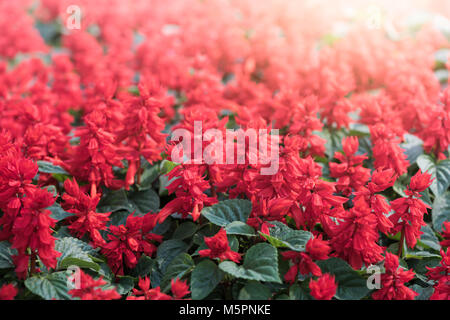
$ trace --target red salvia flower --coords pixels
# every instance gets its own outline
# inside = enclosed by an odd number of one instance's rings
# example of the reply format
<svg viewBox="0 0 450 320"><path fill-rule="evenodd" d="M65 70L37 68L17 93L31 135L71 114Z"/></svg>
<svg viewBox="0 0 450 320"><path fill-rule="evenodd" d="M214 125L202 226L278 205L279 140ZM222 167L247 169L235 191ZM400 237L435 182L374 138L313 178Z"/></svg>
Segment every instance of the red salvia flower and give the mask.
<svg viewBox="0 0 450 320"><path fill-rule="evenodd" d="M171 290L173 295L175 299L179 300L181 299L190 293L189 288L189 284L188 286L187 281L183 281L179 279L172 279L171 282Z"/></svg>
<svg viewBox="0 0 450 320"><path fill-rule="evenodd" d="M4 284L0 289L0 300L14 300L14 298L17 294L18 293L18 289L12 284Z"/></svg>
<svg viewBox="0 0 450 320"><path fill-rule="evenodd" d="M384 264L385 269L385 273L381 275L381 288L372 294L372 298L376 300L413 300L418 294L404 284L414 278L414 272L411 270L406 271L399 266L398 256L387 252Z"/></svg>
<svg viewBox="0 0 450 320"><path fill-rule="evenodd" d="M340 163L336 163L332 162L329 164L330 168L330 176L338 179L336 186L336 190L347 196L351 194L353 190L357 191L366 183L370 176L370 169L362 167L363 161L367 159L367 156L363 155L354 155L358 150L359 143L357 137L348 137L343 139L342 144L344 153L336 152L334 156Z"/></svg>
<svg viewBox="0 0 450 320"><path fill-rule="evenodd" d="M78 237L82 237L88 233L95 246L102 246L105 242L99 231L106 230L106 226L109 220L109 215L112 213L97 213L96 208L100 198L98 194L95 196L89 196L81 190L75 178L73 181L67 179L64 183L64 188L66 192L62 197L63 201L62 206L65 211L75 214L75 217L69 217L68 219L70 224L68 228Z"/></svg>
<svg viewBox="0 0 450 320"><path fill-rule="evenodd" d="M229 260L233 261L237 263L241 260L241 255L238 253L230 249L225 229L221 229L215 236L209 237L205 237L204 240L209 249L200 250L198 254L202 257L209 257L213 259L216 258L220 259L221 261L225 260Z"/></svg>
<svg viewBox="0 0 450 320"><path fill-rule="evenodd" d="M431 280L435 281L434 288L435 289L433 294L430 298L430 300L450 300L450 250L448 247L446 252L441 250L442 259L439 265L434 268L427 267L428 271L426 275Z"/></svg>
<svg viewBox="0 0 450 320"><path fill-rule="evenodd" d="M143 253L150 257L155 253L157 249L153 241L161 242L163 237L149 232L148 225L154 224L153 220L149 223L147 217L136 217L130 214L127 219L125 225L113 226L108 227L111 234L108 235L109 242L103 245L101 251L107 258L112 270L115 274L122 275L124 274L124 265L130 269L134 268L137 264L139 259Z"/></svg>
<svg viewBox="0 0 450 320"><path fill-rule="evenodd" d="M360 269L363 264L368 265L373 264L383 259L382 255L383 249L377 243L379 236L377 229L378 222L376 216L371 213L370 209L365 204L351 209L343 215L342 220L330 230L332 238L330 242L333 248L336 252L338 256L348 261L351 266L356 269Z"/></svg>
<svg viewBox="0 0 450 320"><path fill-rule="evenodd" d="M170 194L175 193L176 197L165 205L158 214L158 222L161 223L170 215L176 212L181 214L184 218L190 214L195 222L200 217L200 213L204 206L210 206L218 201L214 198L208 196L203 192L210 188L210 184L205 180L205 167L194 165L178 165L169 172L168 176L169 180L174 179L167 188Z"/></svg>
<svg viewBox="0 0 450 320"><path fill-rule="evenodd" d="M369 207L378 220L377 226L380 231L386 234L390 232L391 228L393 227L393 223L385 216L390 213L391 207L384 196L376 193L380 192L394 185L396 177L395 171L391 169L382 170L378 169L372 173L371 181L367 183L367 186L361 187L359 191L354 193L355 197L353 201L355 206L365 206ZM361 205L361 201L366 203L362 204Z"/></svg>
<svg viewBox="0 0 450 320"><path fill-rule="evenodd" d="M310 292L313 297L317 300L331 300L336 293L337 289L337 284L333 275L326 273L321 276L316 280L311 280L309 283Z"/></svg>
<svg viewBox="0 0 450 320"><path fill-rule="evenodd" d="M440 242L441 246L444 247L450 247L450 223L449 221L445 221L443 224L442 230L442 234L441 234L444 239L444 240Z"/></svg>
<svg viewBox="0 0 450 320"><path fill-rule="evenodd" d="M147 276L146 278L140 278L138 284L140 289L132 289L133 295L127 296L127 300L172 300L172 297L166 294L161 292L159 286L155 288L150 288L150 280Z"/></svg>
<svg viewBox="0 0 450 320"><path fill-rule="evenodd" d="M47 268L56 268L57 258L62 254L54 250L54 244L56 239L51 235L53 233L52 228L56 225L56 220L50 217L51 212L45 209L53 204L55 200L51 194L45 190L37 189L32 193L27 195L23 201L23 207L20 212L20 216L15 219L12 230L14 237L12 240L12 248L17 249L18 254L14 259L16 266L16 272L21 277L25 277L28 267L30 256L27 251L31 250L31 259L35 259L35 254ZM32 274L36 270L31 270Z"/></svg>
<svg viewBox="0 0 450 320"><path fill-rule="evenodd" d="M310 273L315 276L321 276L322 274L321 270L317 264L315 264L313 260L324 260L328 259L328 254L330 253L331 249L327 242L322 240L321 238L311 238L307 243L306 248L306 252L286 251L281 253L283 258L291 260L293 264L285 275L284 279L288 282L292 283L296 282L297 276L299 272L303 275L307 275Z"/></svg>
<svg viewBox="0 0 450 320"><path fill-rule="evenodd" d="M430 207L427 205L420 199L421 195L420 193L429 187L432 182L431 175L427 173L422 173L420 169L411 179L410 186L405 190L405 194L409 197L396 199L391 202L391 207L396 212L389 217L394 225L392 233L402 232L406 239L406 243L410 248L414 247L418 239L422 233L420 229L426 224L423 220L424 215Z"/></svg>
<svg viewBox="0 0 450 320"><path fill-rule="evenodd" d="M375 168L380 169L394 169L398 176L406 173L409 163L403 149L399 147L400 140L391 129L382 124L377 124L370 127L371 137L373 145L372 153L375 160L374 163Z"/></svg>
<svg viewBox="0 0 450 320"><path fill-rule="evenodd" d="M79 298L82 300L112 300L119 299L122 297L117 293L116 289L111 289L105 290L100 288L108 283L101 278L95 280L89 275L80 270L79 273L80 279L79 288L72 289L68 292L72 297Z"/></svg>

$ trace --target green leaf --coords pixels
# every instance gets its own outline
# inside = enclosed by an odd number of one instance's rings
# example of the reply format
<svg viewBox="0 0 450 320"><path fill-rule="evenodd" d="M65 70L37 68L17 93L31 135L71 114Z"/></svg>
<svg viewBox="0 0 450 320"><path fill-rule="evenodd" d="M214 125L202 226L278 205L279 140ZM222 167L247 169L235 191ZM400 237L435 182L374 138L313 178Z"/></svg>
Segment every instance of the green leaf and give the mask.
<svg viewBox="0 0 450 320"><path fill-rule="evenodd" d="M164 273L166 269L173 259L181 253L185 252L190 246L181 240L176 239L172 239L163 242L158 248L157 255L157 263L160 270Z"/></svg>
<svg viewBox="0 0 450 320"><path fill-rule="evenodd" d="M165 292L170 285L172 279L178 278L180 279L192 270L195 266L191 256L185 253L182 253L175 257L172 261L168 266L164 275L161 282L161 287Z"/></svg>
<svg viewBox="0 0 450 320"><path fill-rule="evenodd" d="M145 214L149 212L158 212L160 204L159 196L151 189L147 189L149 190L140 191L129 194L129 203L131 204L133 212L136 209L136 214Z"/></svg>
<svg viewBox="0 0 450 320"><path fill-rule="evenodd" d="M163 174L167 174L171 172L173 168L174 168L180 164L167 160L163 160L160 165L160 172Z"/></svg>
<svg viewBox="0 0 450 320"><path fill-rule="evenodd" d="M442 257L438 254L422 250L415 250L407 248L407 249L404 256L405 256L406 259L415 259L434 258L438 258Z"/></svg>
<svg viewBox="0 0 450 320"><path fill-rule="evenodd" d="M145 168L141 176L141 182L138 186L139 191L145 190L153 188L152 187L153 182L159 177L160 173L159 164L152 166L149 168Z"/></svg>
<svg viewBox="0 0 450 320"><path fill-rule="evenodd" d="M223 278L224 275L222 271L218 268L216 264L210 260L202 260L194 269L191 276L191 296L193 300L200 300L208 296L220 282Z"/></svg>
<svg viewBox="0 0 450 320"><path fill-rule="evenodd" d="M267 300L271 298L272 294L269 288L266 286L258 282L250 281L241 289L239 293L238 300Z"/></svg>
<svg viewBox="0 0 450 320"><path fill-rule="evenodd" d="M203 208L201 214L205 217L212 223L219 226L224 227L233 222L236 221L246 222L251 212L252 207L251 202L247 200L237 199L230 200L225 200L218 203L210 207Z"/></svg>
<svg viewBox="0 0 450 320"><path fill-rule="evenodd" d="M126 193L124 189L112 191L102 197L97 207L97 212L102 212L102 213L119 211L120 210L125 210L129 212L133 212L133 205L129 203Z"/></svg>
<svg viewBox="0 0 450 320"><path fill-rule="evenodd" d="M100 269L99 265L92 260L91 255L95 256L97 253L91 246L80 240L76 238L70 237L63 237L65 238L55 240L55 250L62 254L57 260L57 270L65 269L71 265L76 265L83 268L91 268L97 271Z"/></svg>
<svg viewBox="0 0 450 320"><path fill-rule="evenodd" d="M407 174L405 174L397 178L393 186L393 190L398 194L403 197L407 197L407 196L404 191L407 189L407 185L409 184L410 180L410 179Z"/></svg>
<svg viewBox="0 0 450 320"><path fill-rule="evenodd" d="M309 289L304 288L304 286L300 286L299 284L293 284L289 289L289 299L292 300L312 300L312 299L309 293Z"/></svg>
<svg viewBox="0 0 450 320"><path fill-rule="evenodd" d="M266 243L259 243L250 248L245 255L243 266L239 266L235 263L231 261L225 261L219 264L219 268L237 278L260 281L282 283L278 271L278 257L276 248Z"/></svg>
<svg viewBox="0 0 450 320"><path fill-rule="evenodd" d="M192 237L198 229L198 224L189 221L181 224L175 231L172 237L174 239L179 239L181 240Z"/></svg>
<svg viewBox="0 0 450 320"><path fill-rule="evenodd" d="M46 161L37 161L38 166L39 168L39 172L44 173L60 174L69 175L69 173L59 166L55 165L50 162Z"/></svg>
<svg viewBox="0 0 450 320"><path fill-rule="evenodd" d="M367 285L366 280L348 264L344 260L337 258L331 258L326 260L321 261L317 261L317 264L321 269L323 273L329 273L335 276L335 280L338 284L338 288L335 297L340 300L359 300L366 296L369 292Z"/></svg>
<svg viewBox="0 0 450 320"><path fill-rule="evenodd" d="M229 223L225 228L227 235L238 235L251 236L255 236L255 230L250 226L243 222L239 221L235 221L230 223Z"/></svg>
<svg viewBox="0 0 450 320"><path fill-rule="evenodd" d="M425 258L423 259L412 259L408 260L408 265L411 269L412 267L416 273L417 274L426 274L428 271L427 267L429 268L433 268L440 264L441 258Z"/></svg>
<svg viewBox="0 0 450 320"><path fill-rule="evenodd" d="M410 163L410 164L414 164L417 160L419 156L423 154L423 141L415 135L409 134L408 133L404 135L404 143L400 144L401 147L405 150L404 152L407 156L407 158Z"/></svg>
<svg viewBox="0 0 450 320"><path fill-rule="evenodd" d="M418 245L438 251L440 251L441 247L439 243L439 241L434 232L430 226L426 225L427 226L422 226L421 230L423 233L417 241Z"/></svg>
<svg viewBox="0 0 450 320"><path fill-rule="evenodd" d="M52 212L50 216L52 218L58 221L60 221L66 218L74 215L74 214L64 211L58 203L54 203L54 204L46 209L50 210Z"/></svg>
<svg viewBox="0 0 450 320"><path fill-rule="evenodd" d="M434 292L434 288L431 286L424 288L417 284L413 284L415 285L411 286L411 289L418 293L420 294L414 298L416 299L414 300L429 300L429 299Z"/></svg>
<svg viewBox="0 0 450 320"><path fill-rule="evenodd" d="M259 231L259 234L269 241L273 246L278 247L285 248L289 248L295 251L299 251L300 252L305 251L306 244L312 236L311 232L299 230L294 230L290 228L282 222L274 221L269 222L275 226L269 228L270 235L265 234Z"/></svg>
<svg viewBox="0 0 450 320"><path fill-rule="evenodd" d="M450 184L450 160L446 159L447 160L438 161L438 163L435 163L432 157L428 155L422 155L417 158L417 163L419 167L423 172L427 171L431 175L434 180L430 187L430 191L431 190L435 196L439 196L446 192Z"/></svg>
<svg viewBox="0 0 450 320"><path fill-rule="evenodd" d="M87 261L82 259L71 257L67 257L59 263L59 265L58 269L66 269L71 266L75 265L81 268L89 268L94 270L97 271L100 269L100 266L96 263L91 260L92 261Z"/></svg>
<svg viewBox="0 0 450 320"><path fill-rule="evenodd" d="M1 243L0 241L0 269L14 268L15 265L14 265L13 261L12 256L17 254L17 251L14 249L12 249L10 243L6 241L2 241Z"/></svg>
<svg viewBox="0 0 450 320"><path fill-rule="evenodd" d="M436 231L440 232L443 226L443 222L450 221L450 192L447 192L442 195L436 197L433 203L432 208L432 221L433 227Z"/></svg>
<svg viewBox="0 0 450 320"><path fill-rule="evenodd" d="M33 293L39 296L44 299L49 300L55 299L60 300L67 300L72 298L68 293L69 289L67 286L67 276L65 272L56 272L44 276L40 275L31 277L25 280L25 286Z"/></svg>
<svg viewBox="0 0 450 320"><path fill-rule="evenodd" d="M330 130L326 128L325 128L321 131L313 131L313 134L315 134L325 139L326 140L325 147L325 152L328 157L329 160L333 159L335 152L338 151L342 150L342 140L345 136L345 134L342 130L336 131L338 130Z"/></svg>
<svg viewBox="0 0 450 320"><path fill-rule="evenodd" d="M138 262L138 263L134 269L130 272L131 275L135 277L141 277L141 278L145 277L149 275L153 266L154 262L151 258L145 255L142 255Z"/></svg>
<svg viewBox="0 0 450 320"><path fill-rule="evenodd" d="M131 291L133 289L134 285L134 281L133 277L127 276L118 276L119 281L115 284L117 291L120 295L124 295Z"/></svg>

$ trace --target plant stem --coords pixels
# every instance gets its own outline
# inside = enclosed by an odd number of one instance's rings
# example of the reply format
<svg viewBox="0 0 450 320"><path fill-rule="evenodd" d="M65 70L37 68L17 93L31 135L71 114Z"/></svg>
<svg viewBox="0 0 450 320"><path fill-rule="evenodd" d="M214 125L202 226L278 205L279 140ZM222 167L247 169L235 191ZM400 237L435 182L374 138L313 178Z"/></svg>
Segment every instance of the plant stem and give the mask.
<svg viewBox="0 0 450 320"><path fill-rule="evenodd" d="M402 257L404 241L405 237L404 226L401 231L400 242L399 241L398 255L400 259Z"/></svg>
<svg viewBox="0 0 450 320"><path fill-rule="evenodd" d="M36 253L34 252L32 252L30 258L31 262L30 260L30 276L34 275L36 270L35 271L36 267Z"/></svg>
<svg viewBox="0 0 450 320"><path fill-rule="evenodd" d="M137 174L137 184L140 185L141 183L141 179L142 171L143 171L141 166L140 159L138 163Z"/></svg>

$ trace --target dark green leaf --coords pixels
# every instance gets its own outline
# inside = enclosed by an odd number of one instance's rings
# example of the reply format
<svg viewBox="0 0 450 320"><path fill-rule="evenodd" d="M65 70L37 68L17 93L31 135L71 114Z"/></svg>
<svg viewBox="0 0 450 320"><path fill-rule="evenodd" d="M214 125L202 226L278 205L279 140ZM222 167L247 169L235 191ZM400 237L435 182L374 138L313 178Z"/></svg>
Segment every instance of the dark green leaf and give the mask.
<svg viewBox="0 0 450 320"><path fill-rule="evenodd" d="M181 224L175 231L172 237L174 239L179 239L181 240L192 237L194 235L198 228L198 224L189 221Z"/></svg>
<svg viewBox="0 0 450 320"><path fill-rule="evenodd" d="M229 224L235 221L240 221L245 223L249 217L252 207L251 202L247 200L237 199L230 200L225 200L218 203L210 207L207 207L202 210L201 214L208 219L212 223L222 227L226 227Z"/></svg>
<svg viewBox="0 0 450 320"><path fill-rule="evenodd" d="M235 221L230 223L225 227L225 229L228 235L238 235L251 236L255 236L255 230L250 226L243 222L239 221Z"/></svg>
<svg viewBox="0 0 450 320"><path fill-rule="evenodd" d="M317 262L323 273L329 273L335 276L335 280L338 284L338 288L335 297L341 300L359 300L366 296L369 292L366 281L359 273L352 269L344 260L337 258L330 258L330 259L322 261Z"/></svg>
<svg viewBox="0 0 450 320"><path fill-rule="evenodd" d="M432 210L432 219L433 227L436 231L440 232L442 229L443 222L448 221L450 221L450 192L447 192L442 195L437 197L436 197L433 203Z"/></svg>
<svg viewBox="0 0 450 320"><path fill-rule="evenodd" d="M54 219L58 221L60 221L68 217L73 216L73 214L68 212L64 211L58 203L54 203L52 206L47 208L49 210L52 212L50 216Z"/></svg>
<svg viewBox="0 0 450 320"><path fill-rule="evenodd" d="M68 275L64 272L56 272L54 273L45 275L45 276L40 275L31 277L25 280L25 286L33 293L43 298L43 299L50 300L54 299L59 300L67 300L72 298L68 293L69 289L67 285L67 279Z"/></svg>
<svg viewBox="0 0 450 320"><path fill-rule="evenodd" d="M431 190L435 196L439 196L446 192L450 184L450 160L449 159L438 161L436 164L431 156L427 155L422 155L417 158L417 163L422 172L427 172L433 176L434 180L430 187L430 191Z"/></svg>
<svg viewBox="0 0 450 320"><path fill-rule="evenodd" d="M404 152L407 156L407 158L410 163L410 164L414 164L417 160L418 157L423 154L423 142L421 139L414 135L410 134L405 134L404 137L404 142L400 146L406 151Z"/></svg>
<svg viewBox="0 0 450 320"><path fill-rule="evenodd" d="M312 299L309 293L309 289L306 289L298 284L293 284L289 289L289 299L292 300L312 300Z"/></svg>
<svg viewBox="0 0 450 320"><path fill-rule="evenodd" d="M50 162L44 161L37 161L38 166L39 168L39 172L44 173L53 173L60 174L69 175L69 173L59 166L55 165Z"/></svg>
<svg viewBox="0 0 450 320"><path fill-rule="evenodd" d="M170 286L171 280L177 278L181 278L191 271L195 266L191 256L185 253L181 253L181 254L174 258L168 266L164 275L161 282L161 286L165 292L168 288Z"/></svg>
<svg viewBox="0 0 450 320"><path fill-rule="evenodd" d="M138 263L135 268L131 271L131 275L135 277L139 277L141 278L145 277L149 275L153 266L154 262L151 258L145 255L144 255L139 259Z"/></svg>
<svg viewBox="0 0 450 320"><path fill-rule="evenodd" d="M245 256L243 265L239 267L236 263L229 261L220 262L219 268L237 278L260 281L281 283L278 271L278 259L277 250L272 246L266 243L260 243L251 247L247 252Z"/></svg>
<svg viewBox="0 0 450 320"><path fill-rule="evenodd" d="M239 293L238 300L267 300L271 298L272 294L269 288L262 284L258 282L252 281L250 281L241 289Z"/></svg>
<svg viewBox="0 0 450 320"><path fill-rule="evenodd" d="M440 251L441 247L439 243L439 241L435 234L433 230L430 226L426 225L427 226L422 226L421 230L423 233L418 240L417 244L437 251Z"/></svg>
<svg viewBox="0 0 450 320"><path fill-rule="evenodd" d="M14 264L12 258L12 256L17 254L17 251L14 249L12 249L10 243L6 241L2 241L1 243L0 241L0 269L14 268Z"/></svg>
<svg viewBox="0 0 450 320"><path fill-rule="evenodd" d="M134 280L132 277L128 276L118 276L119 281L115 284L117 291L120 295L124 295L131 291L133 289L134 285Z"/></svg>
<svg viewBox="0 0 450 320"><path fill-rule="evenodd" d="M121 210L125 210L129 212L133 212L133 205L129 203L125 190L121 189L120 190L116 190L108 193L102 197L98 205L97 210L99 212L113 212Z"/></svg>
<svg viewBox="0 0 450 320"><path fill-rule="evenodd" d="M193 271L191 277L191 295L193 300L200 300L208 296L220 282L224 276L223 272L219 269L215 263L210 260L204 260L198 264Z"/></svg>
<svg viewBox="0 0 450 320"><path fill-rule="evenodd" d="M159 164L158 164L149 168L145 168L141 176L141 182L138 186L139 191L140 190L144 190L151 189L152 187L153 182L159 177L160 173Z"/></svg>
<svg viewBox="0 0 450 320"><path fill-rule="evenodd" d="M269 222L275 226L268 229L271 231L269 236L259 231L259 234L269 241L273 246L278 247L285 248L289 248L295 251L304 251L306 244L312 236L311 232L299 230L294 230L285 225L284 223L276 221Z"/></svg>
<svg viewBox="0 0 450 320"><path fill-rule="evenodd" d="M99 267L98 264L94 262L90 256L91 255L95 256L97 253L91 246L84 242L76 238L70 237L63 237L65 238L55 240L55 250L62 254L57 260L57 269L65 269L71 265L76 265L80 267L92 268L98 271Z"/></svg>
<svg viewBox="0 0 450 320"><path fill-rule="evenodd" d="M172 239L163 242L158 248L157 255L157 261L158 265L162 272L166 272L165 271L167 267L175 257L187 250L189 246L184 242L180 240L176 239Z"/></svg>
<svg viewBox="0 0 450 320"><path fill-rule="evenodd" d="M129 202L132 206L132 210L136 210L136 214L145 214L149 212L158 212L160 203L159 196L151 189L147 189L149 190L140 191L129 194Z"/></svg>

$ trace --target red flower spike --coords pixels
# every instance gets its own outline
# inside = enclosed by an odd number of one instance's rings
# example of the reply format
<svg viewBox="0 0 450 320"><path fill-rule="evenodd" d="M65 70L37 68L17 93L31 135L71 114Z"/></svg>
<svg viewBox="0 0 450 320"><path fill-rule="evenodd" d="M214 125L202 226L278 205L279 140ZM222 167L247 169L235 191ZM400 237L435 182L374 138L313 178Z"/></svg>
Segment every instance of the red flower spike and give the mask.
<svg viewBox="0 0 450 320"><path fill-rule="evenodd" d="M221 261L226 260L230 260L239 263L241 259L241 255L238 253L230 249L225 229L221 228L219 232L215 236L209 237L205 237L204 240L209 249L200 250L198 254L202 257L208 257L213 259L216 258L220 259Z"/></svg>
<svg viewBox="0 0 450 320"><path fill-rule="evenodd" d="M317 300L331 300L336 293L338 285L335 281L335 277L327 273L321 276L316 280L311 280L309 284L310 292L313 297Z"/></svg>
<svg viewBox="0 0 450 320"><path fill-rule="evenodd" d="M414 291L406 286L404 284L414 278L414 272L411 270L406 271L399 266L398 256L395 255L388 252L386 252L385 262L384 265L385 269L385 273L381 275L381 288L372 294L372 298L376 300L413 300L419 294Z"/></svg>

